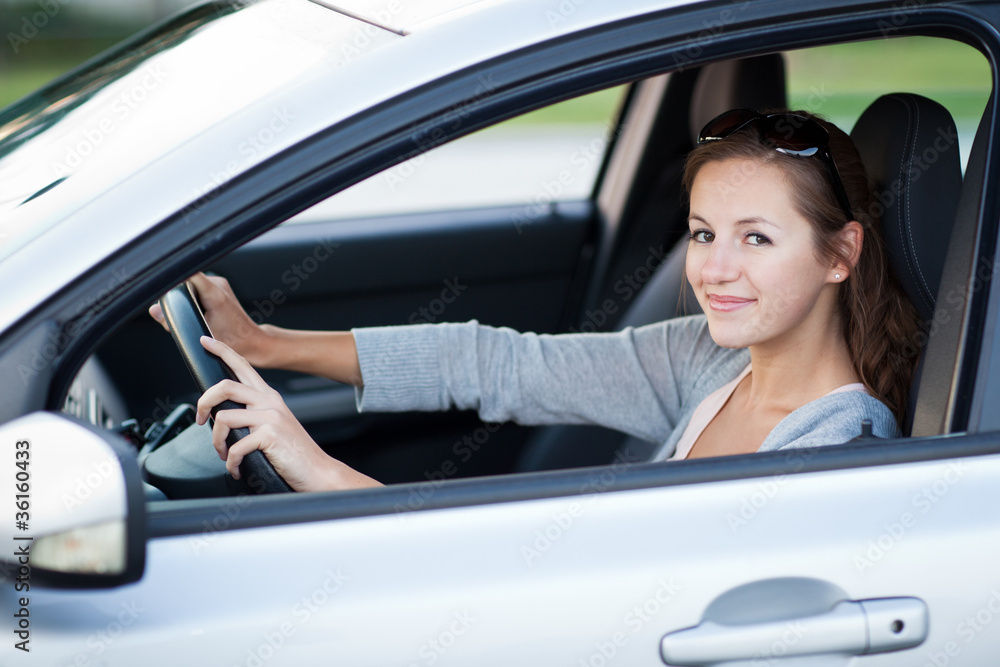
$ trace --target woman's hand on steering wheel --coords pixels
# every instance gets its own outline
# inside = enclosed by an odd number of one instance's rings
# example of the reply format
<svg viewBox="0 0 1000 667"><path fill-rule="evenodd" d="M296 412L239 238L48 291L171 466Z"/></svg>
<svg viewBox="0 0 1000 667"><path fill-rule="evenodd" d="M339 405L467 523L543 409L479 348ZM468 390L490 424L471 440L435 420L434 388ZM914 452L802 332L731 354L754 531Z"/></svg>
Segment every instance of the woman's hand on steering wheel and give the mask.
<svg viewBox="0 0 1000 667"><path fill-rule="evenodd" d="M264 382L248 361L223 342L203 335L200 342L206 350L218 356L233 370L240 382L225 380L208 389L198 401L196 418L199 425L207 422L212 408L227 399L245 405L245 409L218 410L213 428L213 445L232 476L239 479L239 464L246 455L256 449L261 450L281 477L296 491L338 490L379 486L379 482L358 472L326 454L314 441L290 411L279 393ZM247 426L251 433L230 447L225 443L229 430Z"/></svg>
<svg viewBox="0 0 1000 667"><path fill-rule="evenodd" d="M256 367L266 367L265 359L270 346L267 340L266 325L262 326L255 323L240 304L227 279L219 276L209 276L199 271L188 279L195 287L202 310L214 337L223 342ZM149 314L165 328L168 328L159 304L155 304L149 308Z"/></svg>

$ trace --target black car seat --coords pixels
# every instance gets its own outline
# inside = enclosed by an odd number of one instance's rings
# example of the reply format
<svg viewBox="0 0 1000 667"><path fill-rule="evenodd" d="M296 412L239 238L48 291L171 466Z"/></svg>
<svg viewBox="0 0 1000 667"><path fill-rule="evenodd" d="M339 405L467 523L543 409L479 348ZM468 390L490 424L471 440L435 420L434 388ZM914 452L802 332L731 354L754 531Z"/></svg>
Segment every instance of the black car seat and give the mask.
<svg viewBox="0 0 1000 667"><path fill-rule="evenodd" d="M851 135L859 150L874 188L890 262L905 292L916 308L923 326L923 334L898 353L904 360L920 354L933 320L938 292L962 187L962 172L957 130L951 115L943 106L923 96L905 93L893 93L879 98L869 106L857 121ZM924 357L921 353L910 393L907 415L903 425L904 433L909 435L924 367Z"/></svg>

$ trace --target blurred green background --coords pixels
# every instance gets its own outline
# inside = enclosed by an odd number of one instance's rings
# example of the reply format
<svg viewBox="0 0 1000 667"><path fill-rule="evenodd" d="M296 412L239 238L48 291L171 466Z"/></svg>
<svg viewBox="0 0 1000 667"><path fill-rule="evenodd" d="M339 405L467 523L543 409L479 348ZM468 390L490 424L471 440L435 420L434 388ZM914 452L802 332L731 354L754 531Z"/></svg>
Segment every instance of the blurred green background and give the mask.
<svg viewBox="0 0 1000 667"><path fill-rule="evenodd" d="M895 84L905 86L904 91L922 94L939 102L949 110L959 123L971 120L978 122L992 89L992 80L989 63L982 54L970 46L953 40L925 37L909 37L843 44L788 53L788 69L790 106L818 112L832 119L847 117L856 118L865 107Z"/></svg>
<svg viewBox="0 0 1000 667"><path fill-rule="evenodd" d="M0 109L32 92L58 76L138 31L190 4L193 0L0 0Z"/></svg>
<svg viewBox="0 0 1000 667"><path fill-rule="evenodd" d="M928 96L948 108L960 126L977 125L993 86L989 64L982 54L968 45L951 40L925 37L907 37L859 42L795 51L786 53L787 79L790 107L819 113L848 129L867 106L878 97L890 91L903 90ZM604 123L620 99L622 90L615 88L544 109L517 119L524 123Z"/></svg>

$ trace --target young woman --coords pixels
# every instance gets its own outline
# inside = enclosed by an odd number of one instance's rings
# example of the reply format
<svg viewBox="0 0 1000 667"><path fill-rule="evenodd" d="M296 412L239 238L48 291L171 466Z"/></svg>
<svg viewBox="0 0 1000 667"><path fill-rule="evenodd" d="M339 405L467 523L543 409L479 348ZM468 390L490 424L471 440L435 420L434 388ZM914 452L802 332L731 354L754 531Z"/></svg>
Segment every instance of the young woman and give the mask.
<svg viewBox="0 0 1000 667"><path fill-rule="evenodd" d="M358 411L476 409L486 422L513 420L523 424L596 423L662 444L653 460L671 460L843 443L860 434L862 419L871 420L875 436L897 436L912 372L912 361L895 354L918 332L916 314L889 269L864 167L848 135L807 112L760 113L739 108L716 117L703 130L683 174L690 205L686 275L705 314L604 334L535 334L485 326L476 322L361 328L345 332L294 331L251 322L224 279L198 274L193 279L216 339L202 338L203 346L231 365L241 383L224 382L209 389L198 402L198 423L206 423L210 408L227 398L246 405L246 409L219 411L213 429L214 446L234 477L245 454L259 448L295 490L347 489L379 484L324 453L291 414L279 394L264 383L252 367L289 369L320 375L356 386ZM248 426L252 433L228 450L224 439L231 428ZM162 323L158 305L149 312Z"/></svg>

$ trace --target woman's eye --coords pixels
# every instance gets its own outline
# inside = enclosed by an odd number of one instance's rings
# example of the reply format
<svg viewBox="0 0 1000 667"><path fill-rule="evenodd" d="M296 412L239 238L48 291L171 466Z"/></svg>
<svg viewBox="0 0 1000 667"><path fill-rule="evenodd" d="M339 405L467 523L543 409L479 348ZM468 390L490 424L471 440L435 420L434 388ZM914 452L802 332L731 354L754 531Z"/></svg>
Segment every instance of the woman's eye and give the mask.
<svg viewBox="0 0 1000 667"><path fill-rule="evenodd" d="M710 243L714 238L714 234L707 230L697 230L690 233L690 239L696 243Z"/></svg>
<svg viewBox="0 0 1000 667"><path fill-rule="evenodd" d="M746 239L747 239L750 245L759 246L769 245L771 243L770 239L763 235L759 233L751 232L746 235Z"/></svg>

